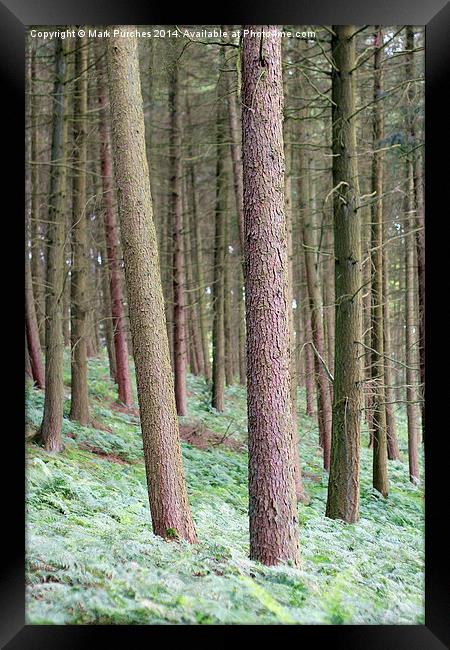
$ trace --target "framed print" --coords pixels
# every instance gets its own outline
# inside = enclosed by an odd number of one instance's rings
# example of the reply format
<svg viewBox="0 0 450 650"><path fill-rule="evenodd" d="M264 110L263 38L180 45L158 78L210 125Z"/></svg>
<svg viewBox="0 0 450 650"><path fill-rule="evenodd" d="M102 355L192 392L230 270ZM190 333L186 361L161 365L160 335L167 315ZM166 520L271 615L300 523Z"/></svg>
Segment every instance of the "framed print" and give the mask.
<svg viewBox="0 0 450 650"><path fill-rule="evenodd" d="M227 640L244 629L251 637L261 629L305 643L320 640L347 648L440 649L449 644L445 514L445 384L437 373L446 366L444 246L446 153L449 6L443 2L374 4L278 3L272 7L229 7L215 20L190 6L179 13L160 7L50 3L35 5L11 0L0 4L4 120L5 194L12 206L5 211L4 250L18 248L5 284L5 342L22 327L20 310L9 307L25 288L25 382L17 354L3 366L8 380L4 414L25 412L23 446L18 422L4 434L10 446L4 461L15 469L7 480L1 615L4 648L77 647L109 639L141 646L156 634L214 635L216 625ZM24 194L24 222L17 215L18 197Z"/></svg>

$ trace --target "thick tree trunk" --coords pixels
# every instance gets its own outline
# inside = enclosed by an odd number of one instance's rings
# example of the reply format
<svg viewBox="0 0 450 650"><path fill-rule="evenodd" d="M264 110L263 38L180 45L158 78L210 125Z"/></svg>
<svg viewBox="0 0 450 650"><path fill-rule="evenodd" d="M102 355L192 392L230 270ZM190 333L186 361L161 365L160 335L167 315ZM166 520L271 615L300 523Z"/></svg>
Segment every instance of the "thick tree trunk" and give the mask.
<svg viewBox="0 0 450 650"><path fill-rule="evenodd" d="M165 322L165 318L156 235L152 213L152 204L148 168L145 147L145 131L136 39L115 37L108 40L107 48L114 161L131 327L150 506L154 533L167 539L180 538L192 542L196 542L196 535L188 503L183 471L176 406Z"/></svg>
<svg viewBox="0 0 450 650"><path fill-rule="evenodd" d="M89 407L87 377L87 322L89 313L87 301L87 228L86 205L86 167L87 145L86 128L87 106L87 71L88 52L86 40L77 37L75 55L75 77L74 113L73 200L72 247L71 294L72 319L71 324L71 402L70 419L87 426L89 420Z"/></svg>
<svg viewBox="0 0 450 650"><path fill-rule="evenodd" d="M132 406L132 395L128 364L128 348L125 329L125 318L120 273L117 222L113 204L114 191L112 181L112 171L111 148L105 111L107 106L108 93L104 78L105 70L102 57L103 50L98 43L95 48L100 125L99 126L102 181L103 193L106 245L109 271L111 302L116 364L116 375L118 387L118 400L127 406Z"/></svg>
<svg viewBox="0 0 450 650"><path fill-rule="evenodd" d="M174 62L170 77L169 94L169 106L171 117L170 140L170 170L171 204L173 231L173 331L175 395L178 415L183 416L187 414L187 396L186 381L187 359L186 333L185 278L185 265L183 225L182 182L182 118L178 63Z"/></svg>
<svg viewBox="0 0 450 650"><path fill-rule="evenodd" d="M62 451L61 435L63 412L63 357L64 345L62 324L65 262L64 248L65 242L65 217L66 179L67 123L66 119L67 97L65 90L67 41L58 38L56 44L56 66L53 96L54 100L52 138L48 225L47 232L48 244L47 255L46 332L45 395L43 419L40 433L45 450L52 452Z"/></svg>
<svg viewBox="0 0 450 650"><path fill-rule="evenodd" d="M374 57L374 94L373 139L372 188L375 198L372 214L371 261L371 372L372 396L373 460L373 487L386 498L388 495L387 446L385 390L383 315L383 200L383 153L376 150L382 147L382 141L384 137L384 120L382 103L379 101L382 91L381 49L382 37L382 28L377 28L374 39L375 52Z"/></svg>
<svg viewBox="0 0 450 650"><path fill-rule="evenodd" d="M281 66L281 35L279 26L245 26L245 29L261 32L261 36L244 35L242 55L242 124L246 292L249 472L250 557L267 565L290 561L295 565L299 562L299 549L294 474L292 415L291 407L288 303L287 237L284 210L284 158L282 129L283 93Z"/></svg>
<svg viewBox="0 0 450 650"><path fill-rule="evenodd" d="M359 518L360 454L360 423L362 400L362 371L360 359L361 347L361 289L362 285L361 258L361 232L358 178L356 151L355 108L354 75L352 71L355 66L355 26L333 25L332 52L334 64L332 75L332 99L334 103L332 113L333 156L334 234L336 315L333 420L330 471L326 516L354 523Z"/></svg>

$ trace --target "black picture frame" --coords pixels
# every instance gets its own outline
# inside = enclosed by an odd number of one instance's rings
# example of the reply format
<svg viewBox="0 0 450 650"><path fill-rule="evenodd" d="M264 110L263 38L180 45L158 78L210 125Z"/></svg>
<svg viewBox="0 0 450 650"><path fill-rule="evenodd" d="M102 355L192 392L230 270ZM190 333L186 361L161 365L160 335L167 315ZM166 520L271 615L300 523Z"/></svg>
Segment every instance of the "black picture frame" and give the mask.
<svg viewBox="0 0 450 650"><path fill-rule="evenodd" d="M348 649L419 650L438 650L449 646L450 599L448 561L449 542L446 534L448 457L444 448L447 441L446 406L449 385L445 373L440 377L439 369L448 369L447 332L445 317L445 264L448 242L444 228L448 216L447 199L449 165L445 160L448 138L448 106L444 94L450 84L450 4L442 0L383 0L368 2L347 0L344 5L332 0L276 1L272 5L250 2L245 5L228 3L222 15L213 17L210 9L201 11L188 4L179 10L169 6L154 6L132 0L122 3L117 0L79 0L72 2L61 0L3 0L0 4L0 71L3 107L6 112L2 124L4 168L2 172L3 200L3 228L4 248L13 250L13 261L5 268L4 306L3 361L3 374L8 378L3 409L13 416L10 424L4 428L2 475L6 479L8 469L12 470L5 483L2 502L3 544L0 597L1 646L12 650L91 647L113 642L135 648L154 643L173 643L181 631L183 643L210 638L215 644L229 642L248 628L253 641L262 626L224 626L219 635L208 626L136 626L25 626L24 542L24 449L22 441L24 391L23 382L23 321L23 223L21 198L24 194L24 35L28 25L111 24L242 24L263 22L277 24L399 24L426 25L426 112L426 242L427 272L426 339L427 357L426 380L426 543L425 626L263 626L263 636L275 634L276 643L299 642L304 646L319 642ZM4 358L11 353L11 362Z"/></svg>

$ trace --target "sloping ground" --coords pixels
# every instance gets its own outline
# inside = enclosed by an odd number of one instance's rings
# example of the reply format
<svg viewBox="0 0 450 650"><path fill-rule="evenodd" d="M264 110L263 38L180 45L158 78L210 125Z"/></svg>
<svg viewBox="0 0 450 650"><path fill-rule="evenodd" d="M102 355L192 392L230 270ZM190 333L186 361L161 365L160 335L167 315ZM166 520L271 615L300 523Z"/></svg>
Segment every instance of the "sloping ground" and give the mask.
<svg viewBox="0 0 450 650"><path fill-rule="evenodd" d="M326 476L322 476L320 456L316 449L317 432L312 421L304 415L304 395L299 391L299 421L306 486L312 499L309 506L299 505L300 535L303 563L300 570L287 567L267 568L248 560L246 422L245 391L240 387L228 388L226 412L220 416L208 406L208 391L204 381L189 376L189 417L180 420L187 439L194 429L203 440L198 446L182 442L190 500L200 542L196 545L163 541L152 534L137 412L114 408L115 391L109 380L106 360L90 360L90 389L95 428L84 428L64 419L64 453L50 456L30 440L27 446L27 622L33 624L277 623L380 624L423 623L424 555L423 530L423 491L408 482L407 463L389 462L391 493L387 501L377 497L371 487L371 453L363 436L362 467L361 522L352 526L325 518ZM27 391L27 418L30 431L40 424L44 395L30 387ZM401 448L406 461L405 421L400 416Z"/></svg>

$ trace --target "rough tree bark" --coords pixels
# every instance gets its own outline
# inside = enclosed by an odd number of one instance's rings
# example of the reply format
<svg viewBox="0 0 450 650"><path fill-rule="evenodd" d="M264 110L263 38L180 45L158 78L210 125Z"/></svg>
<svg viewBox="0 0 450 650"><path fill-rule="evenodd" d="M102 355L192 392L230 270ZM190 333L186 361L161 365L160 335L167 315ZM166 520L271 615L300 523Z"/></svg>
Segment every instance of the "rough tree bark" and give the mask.
<svg viewBox="0 0 450 650"><path fill-rule="evenodd" d="M214 252L213 316L212 349L213 358L212 369L212 406L219 411L224 411L225 363L224 306L225 241L226 227L226 193L224 185L224 176L223 143L225 138L224 129L224 116L220 99L217 106L217 125L216 190L215 221ZM221 87L219 83L219 92Z"/></svg>
<svg viewBox="0 0 450 650"><path fill-rule="evenodd" d="M394 395L393 386L393 377L391 361L392 354L390 322L389 267L389 261L388 250L385 244L383 248L383 292L384 300L383 304L384 334L384 355L385 353L384 374L386 409L387 451L389 460L400 460L400 455L398 445L397 430L395 414L393 408ZM384 227L384 243L388 240L387 222L385 220Z"/></svg>
<svg viewBox="0 0 450 650"><path fill-rule="evenodd" d="M383 152L377 150L382 148L382 140L384 136L384 118L382 104L379 100L382 92L383 83L381 66L382 60L382 33L381 28L377 26L374 38L374 97L373 120L373 147L374 151L372 165L372 191L376 199L372 209L371 265L371 374L372 396L371 406L372 411L373 451L373 487L386 498L388 496L387 445L385 393L384 383L385 379L384 363L383 274Z"/></svg>
<svg viewBox="0 0 450 650"><path fill-rule="evenodd" d="M26 291L25 310L26 340L31 373L35 386L40 389L43 389L45 384L45 376L42 358L37 317L33 292L31 267L28 246L26 246L25 255L25 287Z"/></svg>
<svg viewBox="0 0 450 650"><path fill-rule="evenodd" d="M279 26L245 26L249 31L260 32L261 36L244 35L242 55L242 135L243 149L245 284L246 294L249 472L250 557L267 565L290 561L294 564L299 563L299 541L295 494L290 383L290 363L287 288L287 239L284 209L284 157L282 128L283 92L281 65L281 35Z"/></svg>
<svg viewBox="0 0 450 650"><path fill-rule="evenodd" d="M315 347L314 362L316 377L317 410L318 418L320 443L323 449L323 462L325 471L329 471L330 463L331 431L332 417L331 397L328 378L324 367L318 356L325 361L325 346L323 310L322 297L320 288L318 270L316 265L317 249L316 237L314 232L315 228L314 205L309 187L312 185L310 177L311 169L302 154L303 163L300 168L304 175L299 182L299 194L303 197L304 203L303 217L302 222L305 265L311 316L312 341Z"/></svg>
<svg viewBox="0 0 450 650"><path fill-rule="evenodd" d="M414 190L416 209L416 233L415 237L416 249L418 292L418 321L419 343L419 361L421 392L421 420L423 439L425 428L425 243L424 210L423 165L420 150L412 152L414 171ZM406 48L408 52L406 70L407 80L415 79L414 42L414 26L407 26L407 39ZM409 109L413 115L416 100L414 84L410 83L407 88L407 96L410 105ZM416 147L416 123L411 114L409 128L413 146Z"/></svg>
<svg viewBox="0 0 450 650"><path fill-rule="evenodd" d="M417 404L417 393L416 386L417 380L415 347L416 343L416 335L415 284L414 280L415 270L415 245L414 230L416 221L415 217L414 184L413 176L414 171L411 153L407 161L407 196L406 205L407 209L405 221L405 247L406 299L406 334L405 347L407 419L408 423L408 449L409 473L411 482L418 483L419 477L418 444L419 432Z"/></svg>
<svg viewBox="0 0 450 650"><path fill-rule="evenodd" d="M288 318L290 357L290 383L292 416L294 475L296 496L297 500L305 503L310 502L303 487L299 446L297 420L297 387L298 383L297 368L297 356L295 352L296 340L294 322L293 297L293 244L292 221L292 162L291 125L288 120L284 117L283 128L284 148L286 164L285 177L285 212L287 243L287 257L288 271L287 294Z"/></svg>
<svg viewBox="0 0 450 650"><path fill-rule="evenodd" d="M87 137L86 130L87 106L87 73L88 51L86 39L77 38L75 46L75 67L74 124L73 135L74 143L73 166L73 209L72 232L71 306L71 400L70 419L87 426L89 420L89 407L87 377L87 318L89 313L87 302L87 261L86 178Z"/></svg>
<svg viewBox="0 0 450 650"><path fill-rule="evenodd" d="M124 308L120 274L117 223L113 202L114 191L112 181L112 171L111 148L105 111L108 103L108 92L105 77L105 68L102 57L103 49L100 44L96 42L95 49L99 111L99 128L102 182L103 192L105 232L110 284L110 290L116 364L116 376L118 387L118 400L127 406L132 406L132 395L128 364L128 347L126 337Z"/></svg>
<svg viewBox="0 0 450 650"><path fill-rule="evenodd" d="M173 344L174 364L175 393L178 415L183 416L187 414L187 396L186 381L187 359L186 330L185 265L183 221L182 187L183 179L182 156L182 124L181 97L179 83L179 71L178 62L174 62L170 75L169 96L169 108L171 117L170 138L170 179L173 243Z"/></svg>
<svg viewBox="0 0 450 650"><path fill-rule="evenodd" d="M332 72L332 93L333 185L336 320L335 345L335 366L331 457L326 516L354 523L359 517L360 420L362 401L362 370L360 361L361 323L361 290L362 286L361 255L361 224L360 220L358 175L356 153L355 106L354 78L355 56L355 26L333 25L332 54L334 64Z"/></svg>
<svg viewBox="0 0 450 650"><path fill-rule="evenodd" d="M62 451L61 435L63 412L63 357L64 345L62 324L65 263L64 249L65 241L65 221L67 129L66 113L67 107L67 96L65 90L67 41L58 38L56 42L56 65L53 95L54 101L52 135L48 222L47 233L46 318L45 349L45 395L43 419L40 434L45 450L52 452Z"/></svg>
<svg viewBox="0 0 450 650"><path fill-rule="evenodd" d="M207 381L211 381L211 371L210 356L209 352L205 294L202 246L202 239L199 216L197 191L195 179L196 179L193 157L192 147L190 145L188 157L191 159L188 169L189 194L192 198L192 206L190 223L191 239L191 245L193 253L193 270L194 282L198 288L195 294L198 305L198 313L204 372ZM190 112L188 103L188 120L190 125Z"/></svg>
<svg viewBox="0 0 450 650"><path fill-rule="evenodd" d="M37 183L37 174L33 171L38 167L35 163L37 155L36 148L35 100L30 99L34 96L30 94L27 109L26 156L28 162L26 172L26 189L27 201L25 213L25 315L26 371L33 380L34 384L41 390L44 386L44 368L42 360L37 313L38 309L38 302L33 294L39 292L39 286L33 286L32 262L29 255L33 256L33 234L36 234L30 226L38 218ZM33 86L35 54L31 38L28 38L27 53L29 60L26 79L26 91L31 94L34 90Z"/></svg>
<svg viewBox="0 0 450 650"><path fill-rule="evenodd" d="M196 542L196 534L189 507L184 477L174 390L165 320L164 305L156 235L152 212L152 205L148 167L145 148L145 130L136 39L118 37L108 39L107 50L114 163L129 305L130 324L132 336L150 507L154 533L167 539L181 538L191 542Z"/></svg>

